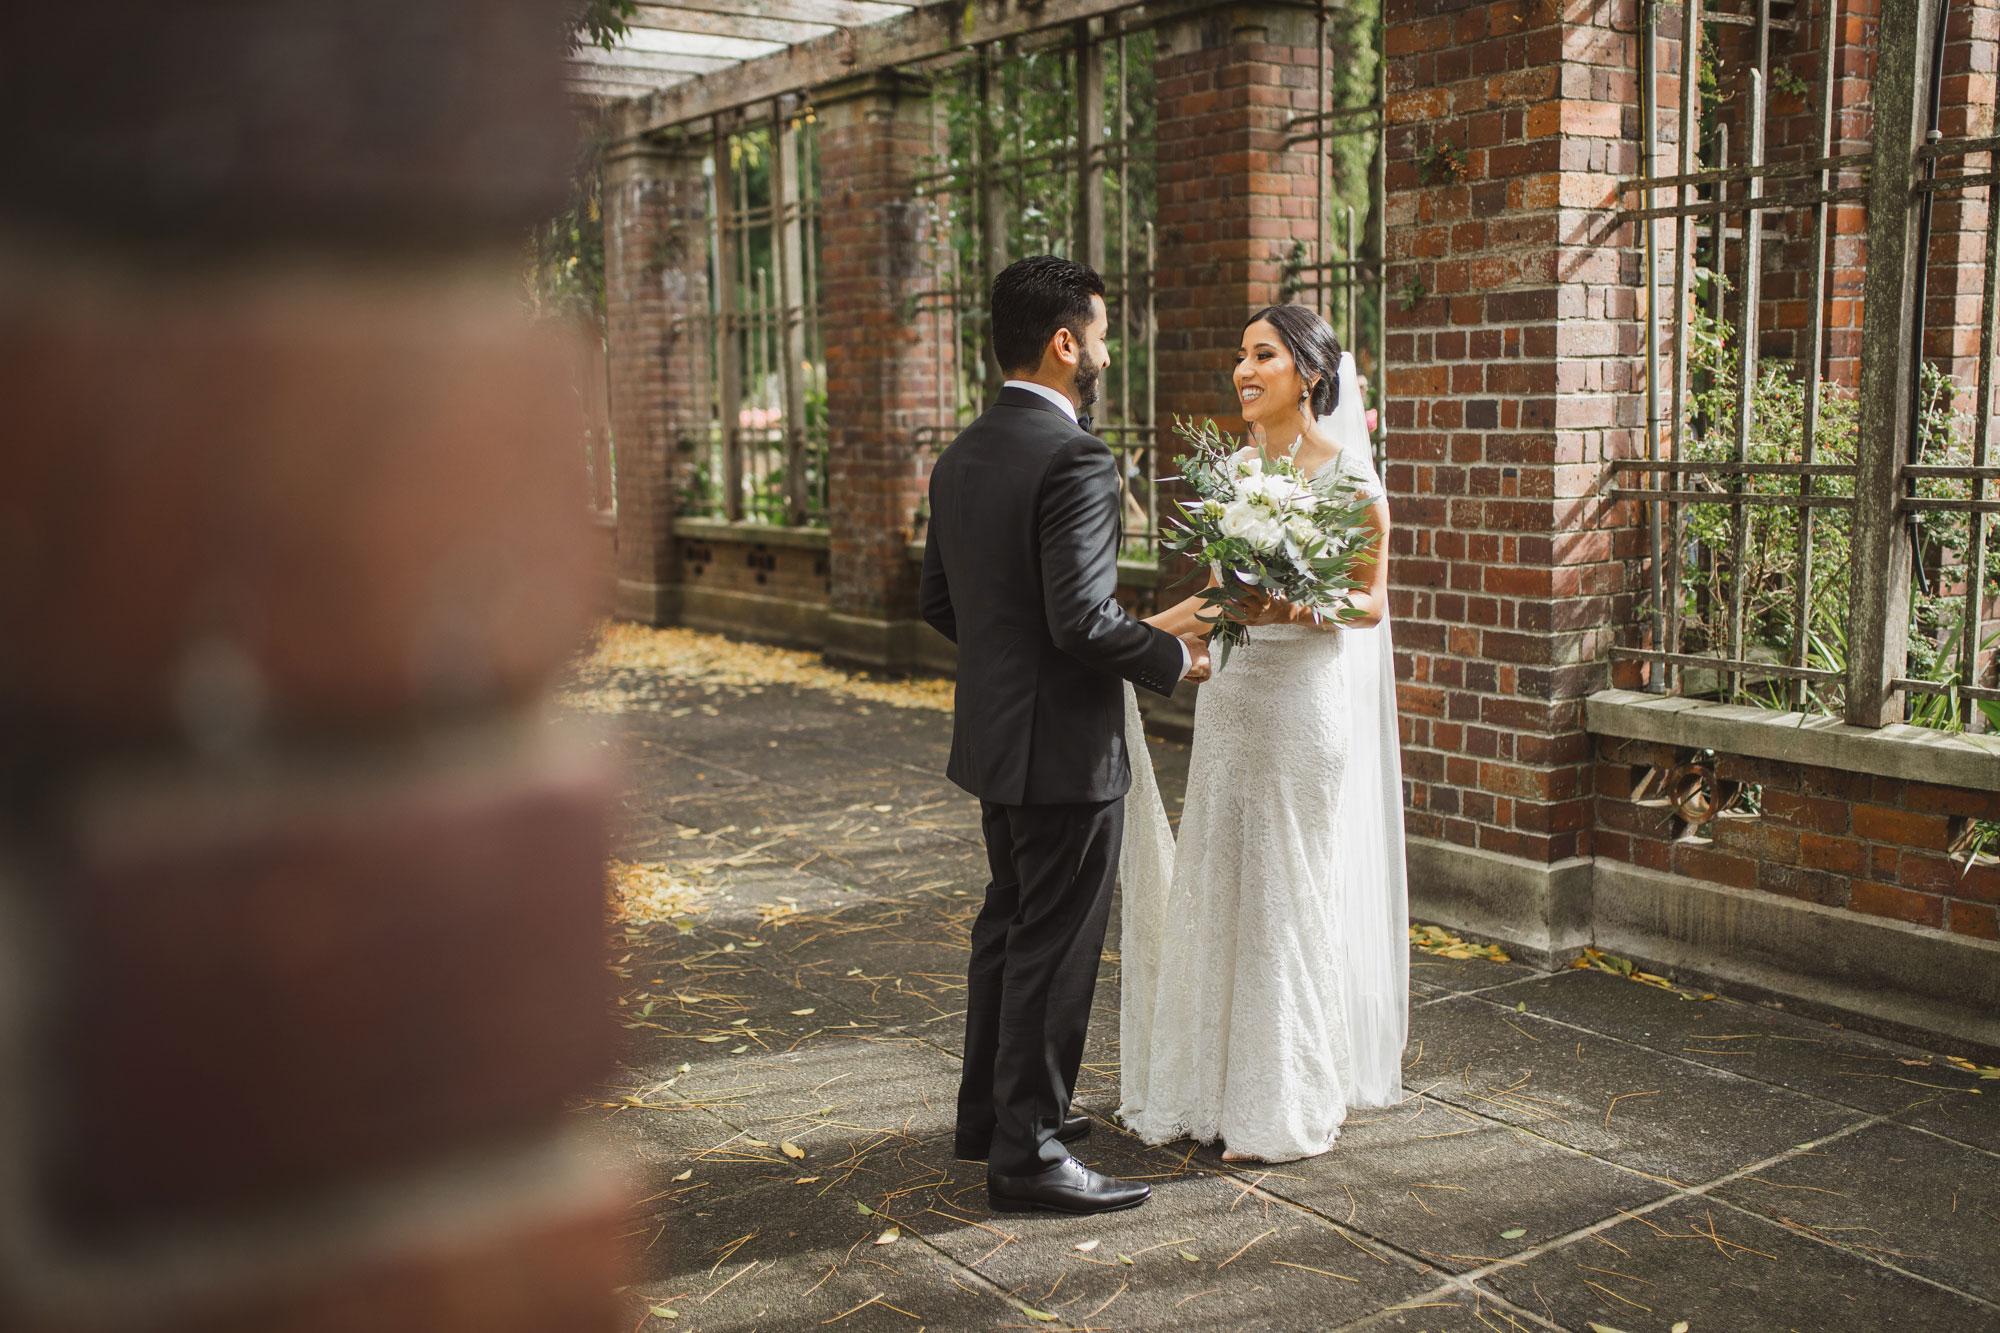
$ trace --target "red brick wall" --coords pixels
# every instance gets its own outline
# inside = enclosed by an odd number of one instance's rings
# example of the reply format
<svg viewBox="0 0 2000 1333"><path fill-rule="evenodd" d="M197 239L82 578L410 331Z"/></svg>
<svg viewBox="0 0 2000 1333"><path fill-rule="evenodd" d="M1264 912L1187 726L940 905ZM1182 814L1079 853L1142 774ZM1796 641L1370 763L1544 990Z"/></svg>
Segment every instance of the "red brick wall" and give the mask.
<svg viewBox="0 0 2000 1333"><path fill-rule="evenodd" d="M917 198L910 181L930 168L925 159L935 152L926 83L884 72L818 94L822 316L827 352L831 609L842 615L887 622L914 618L917 572L906 558L915 514L926 490L930 452L916 441L918 427L949 424L953 344L933 304L918 312L916 296L931 284L930 251L941 242L931 201Z"/></svg>
<svg viewBox="0 0 2000 1333"><path fill-rule="evenodd" d="M1758 786L1761 815L1728 814L1711 822L1712 837L1704 837L1649 787L1637 802L1631 796L1649 769L1680 770L1696 756L1662 745L1600 737L1597 744L1596 853L1604 858L1748 890L1756 890L1989 939L2000 938L2000 866L1984 863L1970 867L1947 853L1968 819L2000 819L2000 795L1775 761L1723 756L1713 764L1711 790L1725 799L1742 783Z"/></svg>
<svg viewBox="0 0 2000 1333"><path fill-rule="evenodd" d="M1299 13L1241 5L1170 26L1160 34L1156 65L1158 190L1157 295L1158 420L1170 421L1175 414L1213 418L1229 432L1243 429L1230 376L1245 320L1255 309L1279 301L1285 261L1295 242L1315 237L1315 157L1308 145L1285 146L1292 118L1315 110L1319 54L1313 27Z"/></svg>
<svg viewBox="0 0 2000 1333"><path fill-rule="evenodd" d="M561 1148L566 1103L602 1078L611 1048L602 942L608 784L590 745L553 738L540 702L594 613L592 554L565 351L520 310L516 254L527 225L558 205L570 132L545 5L412 3L389 41L382 9L276 2L248 10L109 2L78 42L72 15L14 6L0 20L0 45L44 53L0 90L14 116L3 226L44 263L0 280L0 735L0 1328L38 1333L579 1332L614 1329L624 1201ZM44 211L83 200L101 212L92 237ZM171 152L157 127L191 122L211 137ZM395 137L381 134L383 104L403 108Z"/></svg>
<svg viewBox="0 0 2000 1333"><path fill-rule="evenodd" d="M1636 0L1605 4L1497 3L1440 7L1420 0L1392 0L1385 9L1389 91L1389 488L1397 519L1390 560L1411 833L1546 863L1590 853L1590 751L1582 699L1611 682L1605 651L1627 612L1626 569L1642 552L1625 508L1596 494L1608 460L1640 452L1639 265L1630 226L1615 222L1617 180L1637 170ZM1441 145L1460 157L1462 170L1437 154Z"/></svg>
<svg viewBox="0 0 2000 1333"><path fill-rule="evenodd" d="M617 467L619 612L647 622L672 620L672 589L676 576L671 522L698 455L707 448L712 419L706 197L699 142L618 145L608 156L604 191L609 379Z"/></svg>

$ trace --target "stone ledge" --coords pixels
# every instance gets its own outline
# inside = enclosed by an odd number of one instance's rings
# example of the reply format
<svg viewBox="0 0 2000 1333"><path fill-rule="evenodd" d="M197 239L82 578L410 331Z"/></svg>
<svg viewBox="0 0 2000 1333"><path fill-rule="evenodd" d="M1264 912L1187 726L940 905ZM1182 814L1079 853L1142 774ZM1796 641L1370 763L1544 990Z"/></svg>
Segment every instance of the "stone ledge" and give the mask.
<svg viewBox="0 0 2000 1333"><path fill-rule="evenodd" d="M1947 732L1901 724L1872 729L1848 725L1837 718L1609 689L1588 697L1586 727L1592 734L1644 741L1980 791L2000 791L2000 737Z"/></svg>
<svg viewBox="0 0 2000 1333"><path fill-rule="evenodd" d="M830 537L828 528L811 526L797 527L750 521L734 521L704 518L680 517L673 520L674 538L820 550L828 549Z"/></svg>
<svg viewBox="0 0 2000 1333"><path fill-rule="evenodd" d="M1545 967L1559 967L1579 955L1590 940L1592 865L1590 858L1575 858L1549 865L1510 855L1419 837L1409 837L1406 846L1411 916L1479 936L1500 940L1526 960Z"/></svg>

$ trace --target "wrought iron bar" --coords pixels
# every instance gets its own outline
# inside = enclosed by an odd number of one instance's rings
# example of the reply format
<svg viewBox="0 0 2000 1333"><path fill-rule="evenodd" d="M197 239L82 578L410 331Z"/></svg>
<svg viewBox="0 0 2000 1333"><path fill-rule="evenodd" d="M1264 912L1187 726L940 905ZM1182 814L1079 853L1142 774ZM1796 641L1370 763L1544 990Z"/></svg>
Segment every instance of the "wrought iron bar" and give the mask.
<svg viewBox="0 0 2000 1333"><path fill-rule="evenodd" d="M1828 253L1829 206L1824 199L1813 206L1811 226L1811 253L1804 355L1805 389L1801 423L1800 496L1811 497L1813 476L1823 474L1808 470L1815 466L1822 383L1822 360L1825 337L1825 281ZM1814 577L1815 510L1807 506L1799 511L1798 559L1794 574L1792 664L1804 667L1811 641L1810 624ZM1836 49L1841 0L1824 0L1818 95L1820 161L1831 158L1836 92ZM1806 697L1801 683L1787 697L1793 708L1803 708ZM1824 192L1830 183L1827 169L1817 172L1817 187Z"/></svg>
<svg viewBox="0 0 2000 1333"><path fill-rule="evenodd" d="M1647 459L1657 463L1660 457L1659 333L1658 306L1659 284L1656 219L1648 217L1643 224L1645 279L1645 402ZM1656 6L1646 5L1642 39L1642 147L1644 174L1649 182L1657 173L1658 135ZM1652 612L1652 644L1664 647L1663 506L1656 500L1646 503ZM1667 684L1654 673L1648 673L1647 688L1651 693L1664 693ZM1649 186L1644 197L1649 210L1658 206L1657 191Z"/></svg>
<svg viewBox="0 0 2000 1333"><path fill-rule="evenodd" d="M1692 368L1688 344L1688 321L1694 300L1693 288L1695 229L1693 219L1683 212L1677 218L1676 270L1674 303L1675 341L1669 460L1678 463L1684 456L1687 401L1691 393ZM1694 75L1702 0L1683 0L1680 54L1679 180L1672 186L1676 207L1690 203L1692 186L1684 182L1698 167L1700 96L1699 79ZM1671 591L1666 609L1666 635L1656 650L1675 649L1681 643L1684 566L1684 532L1681 512L1675 505L1662 505L1668 564L1666 584ZM1667 689L1674 690L1681 684L1676 662L1661 658Z"/></svg>
<svg viewBox="0 0 2000 1333"><path fill-rule="evenodd" d="M1803 668L1775 662L1760 662L1619 646L1609 649L1613 657L1654 661L1673 666L1773 676L1810 681L1839 682L1843 676L1837 671L1815 668Z"/></svg>

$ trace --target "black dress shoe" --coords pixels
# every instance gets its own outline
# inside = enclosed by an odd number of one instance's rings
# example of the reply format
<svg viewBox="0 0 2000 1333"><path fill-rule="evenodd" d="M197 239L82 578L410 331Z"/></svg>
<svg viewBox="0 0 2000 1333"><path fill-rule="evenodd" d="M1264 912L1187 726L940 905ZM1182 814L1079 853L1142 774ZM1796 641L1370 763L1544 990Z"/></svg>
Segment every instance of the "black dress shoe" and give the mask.
<svg viewBox="0 0 2000 1333"><path fill-rule="evenodd" d="M988 1171L989 1204L994 1211L1012 1213L1048 1211L1085 1215L1135 1208L1150 1196L1150 1186L1125 1182L1096 1173L1072 1157L1033 1175L1011 1176Z"/></svg>
<svg viewBox="0 0 2000 1333"><path fill-rule="evenodd" d="M962 1160L986 1160L990 1155L990 1144L991 1138L990 1133L984 1136L976 1137L961 1135L955 1139L955 1158ZM1075 1114L1065 1117L1056 1134L1056 1139L1066 1144L1075 1143L1088 1138L1092 1130L1093 1122L1087 1115Z"/></svg>

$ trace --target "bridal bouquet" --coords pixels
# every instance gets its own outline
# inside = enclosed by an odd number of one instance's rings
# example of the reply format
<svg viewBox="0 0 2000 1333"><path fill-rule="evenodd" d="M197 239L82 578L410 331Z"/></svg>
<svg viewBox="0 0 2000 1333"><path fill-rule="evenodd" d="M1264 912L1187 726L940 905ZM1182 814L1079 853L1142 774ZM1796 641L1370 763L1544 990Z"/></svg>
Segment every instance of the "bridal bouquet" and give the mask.
<svg viewBox="0 0 2000 1333"><path fill-rule="evenodd" d="M1177 421L1177 430L1192 447L1179 461L1179 474L1197 498L1178 504L1185 517L1169 519L1174 531L1162 545L1218 572L1218 583L1200 593L1208 613L1199 618L1216 626L1210 641L1218 649L1218 667L1225 664L1230 649L1247 641L1246 603L1255 592L1278 596L1307 609L1315 621L1346 618L1350 608L1344 593L1362 586L1351 575L1374 535L1364 522L1370 506L1338 488L1336 467L1315 481L1287 461L1237 457L1212 421Z"/></svg>

